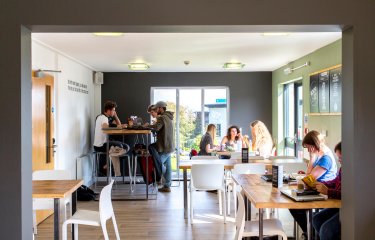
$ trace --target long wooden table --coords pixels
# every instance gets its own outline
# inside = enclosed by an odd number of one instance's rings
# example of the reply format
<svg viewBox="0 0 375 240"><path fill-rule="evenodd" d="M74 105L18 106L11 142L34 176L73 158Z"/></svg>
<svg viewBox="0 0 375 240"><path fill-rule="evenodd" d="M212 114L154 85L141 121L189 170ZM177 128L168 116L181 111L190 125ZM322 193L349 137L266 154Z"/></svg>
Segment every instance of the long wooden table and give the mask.
<svg viewBox="0 0 375 240"><path fill-rule="evenodd" d="M208 159L198 159L194 160L185 160L181 161L178 168L183 170L183 185L184 207L184 218L186 219L188 218L188 214L187 191L187 170L191 168L192 164L200 164L198 163L205 164L213 164L217 163L224 164L225 171L226 170L230 170L234 168L234 165L242 163L242 159L220 159L216 160ZM273 160L265 159L259 159L259 157L249 157L249 163L263 163L267 165L287 163L300 163L304 161L302 160L297 159L293 159L287 158L289 159L281 158L282 159L275 158L271 159Z"/></svg>
<svg viewBox="0 0 375 240"><path fill-rule="evenodd" d="M32 180L32 198L54 198L54 239L56 240L60 239L59 227L60 217L60 213L59 209L60 203L60 199L63 199L70 195L71 195L72 215L76 212L76 207L77 197L76 190L83 184L83 180ZM74 240L74 229L73 227L72 238Z"/></svg>
<svg viewBox="0 0 375 240"><path fill-rule="evenodd" d="M150 130L139 130L135 129L117 128L103 128L103 133L107 134L108 136L107 145L107 152L106 156L107 162L107 166L109 166L107 173L107 183L109 184L111 180L112 165L111 162L109 155L109 136L114 135L146 135L146 141L143 143L147 146L145 147L148 148L150 141L148 135L149 135L153 132ZM134 169L134 176L129 176L131 180L130 183L131 192L133 192L133 188L135 188L136 184L135 178L136 176L136 169ZM149 186L150 185L146 184L146 197L143 199L145 200L149 199ZM147 158L146 165L146 169L148 169L148 156ZM148 178L148 174L145 176ZM146 179L147 183L149 179ZM136 200L133 197L132 200Z"/></svg>
<svg viewBox="0 0 375 240"><path fill-rule="evenodd" d="M260 175L252 174L243 174L239 175L231 175L235 183L241 186L246 197L254 206L254 207L259 209L259 240L263 239L263 208L275 208L298 209L307 209L308 233L308 240L312 239L311 223L312 213L312 209L327 208L341 208L341 200L329 199L322 201L297 202L283 195L280 191L280 189L272 187L272 184L265 181L261 179ZM282 189L286 189L297 188L294 186L289 186L285 183Z"/></svg>

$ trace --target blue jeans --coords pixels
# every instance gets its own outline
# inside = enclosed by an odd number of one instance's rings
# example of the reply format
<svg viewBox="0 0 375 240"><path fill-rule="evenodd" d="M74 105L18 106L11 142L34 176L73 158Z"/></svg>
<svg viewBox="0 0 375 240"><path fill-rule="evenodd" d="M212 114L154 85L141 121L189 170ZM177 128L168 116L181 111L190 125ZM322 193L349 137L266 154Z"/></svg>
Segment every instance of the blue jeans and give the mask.
<svg viewBox="0 0 375 240"><path fill-rule="evenodd" d="M165 187L169 188L171 185L171 153L159 153L160 159L162 163L166 168L166 170L163 174L165 180L164 187Z"/></svg>
<svg viewBox="0 0 375 240"><path fill-rule="evenodd" d="M331 208L333 209L324 209L314 215L313 220L312 222L315 229L319 234L320 240L337 240L341 239L340 235L341 226L339 216L339 209L335 208Z"/></svg>

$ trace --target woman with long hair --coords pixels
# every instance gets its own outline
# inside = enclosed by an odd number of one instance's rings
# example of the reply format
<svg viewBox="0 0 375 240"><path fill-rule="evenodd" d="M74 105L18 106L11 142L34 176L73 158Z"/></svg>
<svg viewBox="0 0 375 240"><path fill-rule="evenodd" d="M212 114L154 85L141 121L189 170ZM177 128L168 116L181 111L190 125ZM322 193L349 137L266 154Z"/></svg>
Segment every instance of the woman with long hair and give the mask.
<svg viewBox="0 0 375 240"><path fill-rule="evenodd" d="M214 124L210 124L207 126L207 130L206 132L202 137L200 143L200 150L198 154L199 155L209 155L213 152L217 150L215 146L214 145L214 141L216 134L216 127Z"/></svg>
<svg viewBox="0 0 375 240"><path fill-rule="evenodd" d="M261 121L257 120L255 121L254 121L250 124L252 137L252 146L250 146L251 149L255 151L259 151L259 155L262 156L267 157L271 155L274 144L272 137L264 123Z"/></svg>
<svg viewBox="0 0 375 240"><path fill-rule="evenodd" d="M229 127L227 131L227 135L225 136L224 137L221 142L221 145L225 145L225 147L230 147L236 150L237 142L242 141L242 147L246 147L246 145L241 134L240 130L237 126L233 125L234 126ZM237 150L241 150L239 149L237 149Z"/></svg>

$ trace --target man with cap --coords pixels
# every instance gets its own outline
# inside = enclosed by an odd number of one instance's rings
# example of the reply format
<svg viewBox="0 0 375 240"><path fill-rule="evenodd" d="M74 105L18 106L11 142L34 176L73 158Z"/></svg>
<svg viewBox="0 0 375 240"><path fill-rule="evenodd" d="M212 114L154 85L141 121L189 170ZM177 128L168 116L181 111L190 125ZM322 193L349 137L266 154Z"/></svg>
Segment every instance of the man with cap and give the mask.
<svg viewBox="0 0 375 240"><path fill-rule="evenodd" d="M167 105L164 101L160 101L155 104L155 108L157 112L158 116L155 123L149 126L157 131L156 148L160 156L161 161L164 166L165 164L166 170L163 174L165 181L164 186L158 190L164 192L170 192L171 180L171 153L175 150L174 141L173 112L167 111L166 110Z"/></svg>

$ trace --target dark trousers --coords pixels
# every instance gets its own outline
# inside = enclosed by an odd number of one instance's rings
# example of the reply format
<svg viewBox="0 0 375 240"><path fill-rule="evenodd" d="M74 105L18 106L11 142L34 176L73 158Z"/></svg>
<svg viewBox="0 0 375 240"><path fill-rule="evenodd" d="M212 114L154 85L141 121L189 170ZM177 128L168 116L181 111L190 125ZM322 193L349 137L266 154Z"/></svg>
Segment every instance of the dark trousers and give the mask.
<svg viewBox="0 0 375 240"><path fill-rule="evenodd" d="M313 224L314 228L319 234L320 240L336 240L341 239L341 226L339 216L339 209L335 208L330 208L332 209L324 209L314 215L313 220Z"/></svg>
<svg viewBox="0 0 375 240"><path fill-rule="evenodd" d="M307 218L306 213L307 209L289 209L289 210L291 214L302 230L306 235L307 232Z"/></svg>

